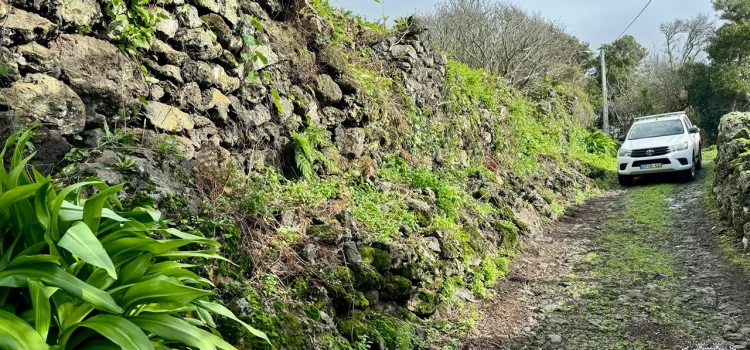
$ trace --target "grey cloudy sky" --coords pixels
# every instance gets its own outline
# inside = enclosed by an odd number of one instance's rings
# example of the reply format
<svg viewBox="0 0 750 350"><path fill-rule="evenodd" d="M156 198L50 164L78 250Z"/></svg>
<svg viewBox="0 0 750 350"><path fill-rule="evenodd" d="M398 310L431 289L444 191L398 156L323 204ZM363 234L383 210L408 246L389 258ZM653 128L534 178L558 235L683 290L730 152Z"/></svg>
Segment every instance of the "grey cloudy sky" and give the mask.
<svg viewBox="0 0 750 350"><path fill-rule="evenodd" d="M563 24L570 33L589 43L594 50L601 44L613 41L628 25L649 0L512 0L512 2L530 11L539 12L545 17ZM642 45L650 49L662 41L658 26L662 23L677 18L688 18L700 13L712 13L711 0L653 0L651 4L629 31ZM384 4L378 4L373 0L330 0L334 6L345 8L373 19L380 18L383 12L392 19L413 13L430 11L439 0L383 0Z"/></svg>

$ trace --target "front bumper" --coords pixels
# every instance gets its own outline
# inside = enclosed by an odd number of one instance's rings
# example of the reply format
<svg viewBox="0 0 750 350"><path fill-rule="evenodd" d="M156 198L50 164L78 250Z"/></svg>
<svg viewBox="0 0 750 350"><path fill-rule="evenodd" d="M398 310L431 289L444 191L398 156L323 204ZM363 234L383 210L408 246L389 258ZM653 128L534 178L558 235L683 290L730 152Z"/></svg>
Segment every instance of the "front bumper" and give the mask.
<svg viewBox="0 0 750 350"><path fill-rule="evenodd" d="M635 158L631 157L618 157L617 161L618 165L618 174L623 175L629 175L636 176L660 173L664 173L682 171L691 169L693 165L692 148L684 151L675 152L664 155L648 157ZM640 169L640 164L647 164L660 163L663 165L659 168L645 169Z"/></svg>

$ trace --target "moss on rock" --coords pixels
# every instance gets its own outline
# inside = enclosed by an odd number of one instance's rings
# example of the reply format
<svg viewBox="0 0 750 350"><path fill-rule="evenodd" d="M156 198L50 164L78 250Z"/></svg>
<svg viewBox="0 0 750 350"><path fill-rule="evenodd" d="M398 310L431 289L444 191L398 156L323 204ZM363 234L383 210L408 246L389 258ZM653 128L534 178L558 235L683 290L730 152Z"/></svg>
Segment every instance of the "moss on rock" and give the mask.
<svg viewBox="0 0 750 350"><path fill-rule="evenodd" d="M365 263L373 266L379 271L384 272L390 269L392 260L390 255L387 251L376 248L371 247L362 245L358 247L360 253Z"/></svg>
<svg viewBox="0 0 750 350"><path fill-rule="evenodd" d="M400 300L408 298L411 293L412 286L412 282L408 279L402 276L392 274L388 273L385 277L384 285L382 289L381 298L385 300Z"/></svg>

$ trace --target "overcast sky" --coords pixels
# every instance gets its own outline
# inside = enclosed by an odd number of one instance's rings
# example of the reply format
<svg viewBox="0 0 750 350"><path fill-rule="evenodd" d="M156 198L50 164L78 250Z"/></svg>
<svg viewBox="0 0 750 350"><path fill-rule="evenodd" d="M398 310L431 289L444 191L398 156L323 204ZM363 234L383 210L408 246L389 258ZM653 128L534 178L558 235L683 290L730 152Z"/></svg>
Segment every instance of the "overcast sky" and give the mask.
<svg viewBox="0 0 750 350"><path fill-rule="evenodd" d="M649 0L510 0L514 3L530 11L539 12L545 17L563 24L570 33L591 44L592 49L598 48L600 44L612 42L627 26ZM713 13L710 0L654 0L628 32L636 38L639 43L650 49L662 41L658 26L662 23L677 18L688 18L700 13ZM378 4L373 0L330 0L335 6L345 8L373 19L380 18L383 12L392 19L401 16L405 16L415 12L427 12L440 0L383 0L384 5Z"/></svg>

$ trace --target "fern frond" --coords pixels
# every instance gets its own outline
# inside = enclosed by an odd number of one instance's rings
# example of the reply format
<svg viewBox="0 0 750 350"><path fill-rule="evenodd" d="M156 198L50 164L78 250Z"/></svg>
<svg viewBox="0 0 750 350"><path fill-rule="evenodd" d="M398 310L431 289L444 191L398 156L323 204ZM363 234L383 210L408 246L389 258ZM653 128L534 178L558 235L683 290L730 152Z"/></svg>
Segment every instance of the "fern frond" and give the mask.
<svg viewBox="0 0 750 350"><path fill-rule="evenodd" d="M292 135L294 142L295 162L298 169L306 179L310 179L314 176L313 166L315 159L314 150L308 138L304 135L297 133L292 133Z"/></svg>

